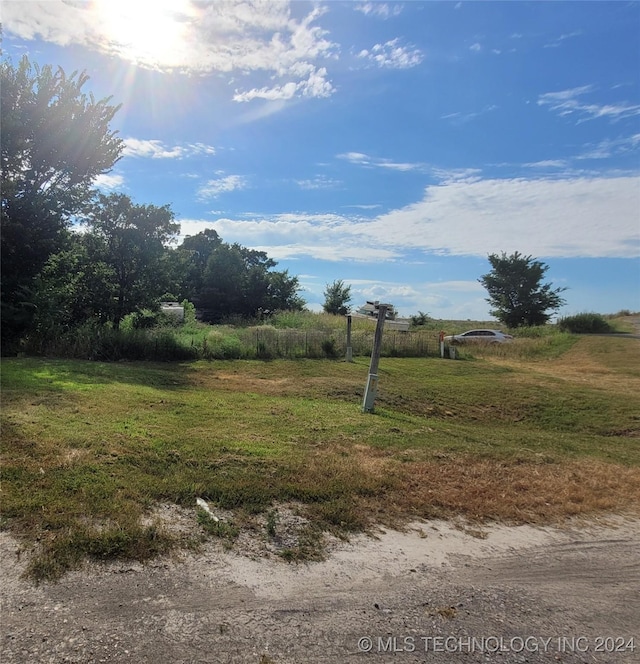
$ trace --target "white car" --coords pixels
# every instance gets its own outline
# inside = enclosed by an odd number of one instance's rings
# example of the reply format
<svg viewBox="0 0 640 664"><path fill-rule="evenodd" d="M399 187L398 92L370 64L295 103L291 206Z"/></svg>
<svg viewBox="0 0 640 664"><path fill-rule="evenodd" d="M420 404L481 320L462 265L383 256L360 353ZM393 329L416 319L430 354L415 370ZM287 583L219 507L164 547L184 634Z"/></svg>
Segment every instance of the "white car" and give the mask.
<svg viewBox="0 0 640 664"><path fill-rule="evenodd" d="M505 343L512 341L513 337L498 330L481 329L477 329L464 332L460 334L445 336L444 341L451 344L476 343L488 343L490 344Z"/></svg>

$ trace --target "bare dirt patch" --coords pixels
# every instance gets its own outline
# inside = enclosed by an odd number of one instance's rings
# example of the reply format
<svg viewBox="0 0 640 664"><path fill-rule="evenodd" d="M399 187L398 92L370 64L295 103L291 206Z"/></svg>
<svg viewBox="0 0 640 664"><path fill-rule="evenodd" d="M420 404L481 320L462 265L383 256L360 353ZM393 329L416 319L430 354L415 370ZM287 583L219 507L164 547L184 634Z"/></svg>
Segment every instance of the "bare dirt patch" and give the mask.
<svg viewBox="0 0 640 664"><path fill-rule="evenodd" d="M331 555L324 562L290 565L277 557L247 556L211 541L198 553L183 554L180 559L159 559L144 565L124 563L88 564L54 584L35 585L21 578L26 559L17 555L18 543L6 533L0 533L2 560L2 662L19 664L37 662L147 662L157 664L244 662L256 664L314 662L466 663L471 662L637 662L638 620L640 613L640 519L613 519L570 523L561 528L491 526L469 531L463 522L453 524L441 521L414 522L404 533L390 530L333 543Z"/></svg>

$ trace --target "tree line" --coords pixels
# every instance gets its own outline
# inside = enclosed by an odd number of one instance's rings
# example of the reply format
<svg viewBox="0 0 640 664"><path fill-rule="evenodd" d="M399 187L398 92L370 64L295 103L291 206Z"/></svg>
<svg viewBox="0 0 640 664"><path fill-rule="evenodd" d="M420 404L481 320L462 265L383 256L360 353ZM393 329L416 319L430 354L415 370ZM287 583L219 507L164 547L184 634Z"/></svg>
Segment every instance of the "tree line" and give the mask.
<svg viewBox="0 0 640 664"><path fill-rule="evenodd" d="M170 206L138 205L123 193L102 194L93 187L96 177L109 171L122 155L123 143L110 124L120 107L111 103L111 98L98 100L83 91L89 77L85 73L66 75L62 68L40 67L24 56L15 67L9 59L2 62L0 87L2 192L1 197L1 288L3 352L14 348L21 337L46 330L75 327L92 320L118 327L126 314L157 305L162 295L193 301L208 321L216 322L230 315L253 317L267 310L304 308L298 278L276 269L277 263L262 252L224 242L214 230L206 230L175 245L180 229Z"/></svg>
<svg viewBox="0 0 640 664"><path fill-rule="evenodd" d="M24 56L16 66L8 59L0 65L1 165L1 280L2 352L13 352L24 337L72 329L90 321L118 328L126 315L144 308L156 308L162 297L193 301L206 322L218 322L228 317L255 318L276 310L302 310L305 305L297 277L276 269L277 265L266 253L223 241L214 230L208 229L177 244L180 227L170 206L136 204L124 193L101 194L93 185L98 176L108 172L122 156L123 142L110 125L119 108L109 98L98 100L83 91L89 76L75 72L68 76L61 68L39 67ZM479 280L488 291L493 315L509 327L544 324L563 303L560 291L540 282L548 268L541 262L518 253L488 256L493 269ZM350 287L340 280L326 286L324 311L345 314L351 297Z"/></svg>

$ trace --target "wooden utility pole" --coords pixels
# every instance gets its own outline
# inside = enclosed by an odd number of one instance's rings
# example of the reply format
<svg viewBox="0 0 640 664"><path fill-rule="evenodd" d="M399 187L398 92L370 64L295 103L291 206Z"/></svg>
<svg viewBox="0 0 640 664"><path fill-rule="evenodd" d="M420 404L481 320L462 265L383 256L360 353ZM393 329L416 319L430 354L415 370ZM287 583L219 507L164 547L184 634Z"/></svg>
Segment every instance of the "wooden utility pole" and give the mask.
<svg viewBox="0 0 640 664"><path fill-rule="evenodd" d="M347 326L346 349L346 362L353 362L353 357L351 337L352 323L352 318L351 314L346 315L347 321Z"/></svg>
<svg viewBox="0 0 640 664"><path fill-rule="evenodd" d="M368 377L363 400L362 412L373 412L375 399L377 393L378 377L378 368L381 349L383 329L387 310L387 305L381 304L378 310L378 316L370 365Z"/></svg>

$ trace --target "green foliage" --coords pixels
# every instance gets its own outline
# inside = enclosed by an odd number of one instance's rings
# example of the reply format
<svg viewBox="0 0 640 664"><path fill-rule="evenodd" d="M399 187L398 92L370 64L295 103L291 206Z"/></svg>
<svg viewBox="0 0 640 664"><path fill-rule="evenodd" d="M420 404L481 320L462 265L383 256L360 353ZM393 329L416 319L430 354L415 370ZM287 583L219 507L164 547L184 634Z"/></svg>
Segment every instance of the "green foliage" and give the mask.
<svg viewBox="0 0 640 664"><path fill-rule="evenodd" d="M230 546L233 541L238 537L240 531L238 527L232 522L215 519L207 512L201 508L197 508L197 519L198 523L208 535L221 539L225 542L226 546Z"/></svg>
<svg viewBox="0 0 640 664"><path fill-rule="evenodd" d="M614 331L611 325L602 315L593 313L582 313L576 315L562 318L558 320L558 329L562 331L577 334L587 334L610 333Z"/></svg>
<svg viewBox="0 0 640 664"><path fill-rule="evenodd" d="M321 345L323 353L329 358L333 358L337 357L338 353L336 346L336 341L332 338L323 341Z"/></svg>
<svg viewBox="0 0 640 664"><path fill-rule="evenodd" d="M181 302L184 310L184 323L185 327L194 327L196 324L196 310L195 305L191 302L186 299Z"/></svg>
<svg viewBox="0 0 640 664"><path fill-rule="evenodd" d="M144 561L170 551L177 543L172 537L160 531L154 526L142 527L137 524L116 524L102 529L83 527L79 524L74 524L73 532L63 533L45 546L43 551L33 557L28 566L27 573L37 581L56 580L69 570L79 566L85 557L101 560L109 560L118 559Z"/></svg>
<svg viewBox="0 0 640 664"><path fill-rule="evenodd" d="M283 311L277 311L269 317L269 323L274 327L280 329L319 330L344 329L344 317L312 312L308 310L285 310Z"/></svg>
<svg viewBox="0 0 640 664"><path fill-rule="evenodd" d="M266 529L268 536L272 538L276 536L276 532L277 526L279 519L279 514L277 509L272 509L268 511L266 519Z"/></svg>
<svg viewBox="0 0 640 664"><path fill-rule="evenodd" d="M35 281L35 301L37 308L33 329L36 334L41 334L57 326L67 329L80 325L89 320L103 322L111 318L116 293L115 288L116 275L112 267L95 255L93 238L86 234L82 235L69 233L63 250L50 256Z"/></svg>
<svg viewBox="0 0 640 664"><path fill-rule="evenodd" d="M24 56L16 68L6 59L0 66L0 116L2 120L1 163L1 281L3 310L2 341L13 341L31 324L29 313L36 310L22 305L33 301L33 280L51 255L61 249L64 242L64 230L74 215L80 213L91 197L91 187L96 176L109 170L121 155L122 142L108 126L119 108L110 104L110 99L96 100L82 91L88 80L86 73L67 75L60 67L55 71L49 66L39 67Z"/></svg>
<svg viewBox="0 0 640 664"><path fill-rule="evenodd" d="M120 327L132 329L172 328L179 328L183 323L177 317L162 311L147 309L142 309L126 316L123 321Z"/></svg>
<svg viewBox="0 0 640 664"><path fill-rule="evenodd" d="M418 314L410 317L411 324L415 327L420 326L424 326L429 323L430 319L428 314L421 311L420 310Z"/></svg>
<svg viewBox="0 0 640 664"><path fill-rule="evenodd" d="M72 329L52 328L48 334L34 335L28 338L25 344L25 350L32 353L74 358L104 361L141 360L177 361L198 359L202 353L196 348L183 345L172 328L135 329L131 317L124 328L116 329L108 325L102 325L93 320Z"/></svg>
<svg viewBox="0 0 640 664"><path fill-rule="evenodd" d="M351 286L346 286L342 280L336 280L331 284L327 284L324 292L325 300L323 307L325 313L337 315L346 315L349 310L348 305L352 298L351 293Z"/></svg>
<svg viewBox="0 0 640 664"><path fill-rule="evenodd" d="M110 267L113 275L114 303L111 318L117 328L125 315L142 308L153 306L169 284L168 264L165 258L165 247L176 237L180 227L174 220L174 216L169 206L135 205L128 196L121 194L105 196L100 193L86 220L93 245L92 251L94 259Z"/></svg>
<svg viewBox="0 0 640 664"><path fill-rule="evenodd" d="M203 356L207 359L240 359L245 354L245 350L239 338L232 334L224 333L215 329L208 334L203 343Z"/></svg>
<svg viewBox="0 0 640 664"><path fill-rule="evenodd" d="M550 284L540 284L548 269L546 265L530 256L523 256L518 251L508 256L503 251L501 255L491 254L488 258L493 270L483 276L478 280L487 290L489 294L488 302L494 307L489 313L501 322L511 328L546 324L551 318L551 313L557 310L565 303L560 294L565 288L552 289Z"/></svg>
<svg viewBox="0 0 640 664"><path fill-rule="evenodd" d="M290 277L287 271L275 271L276 262L269 258L265 252L251 250L236 243L232 245L222 242L217 234L206 231L195 236L187 238L174 254L173 261L182 262L182 269L186 275L184 282L184 293L196 304L204 321L217 323L234 317L240 320L250 320L263 317L277 310L286 309L294 310L303 308L304 302L297 294L300 287L297 277Z"/></svg>
<svg viewBox="0 0 640 664"><path fill-rule="evenodd" d="M189 236L185 238L180 246L171 253L170 261L173 267L176 287L181 295L192 301L198 296L202 289L204 273L209 257L214 250L222 245L222 240L214 229L206 229L194 236Z"/></svg>

